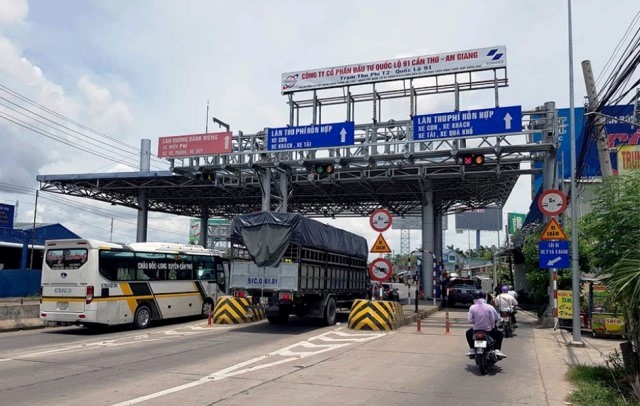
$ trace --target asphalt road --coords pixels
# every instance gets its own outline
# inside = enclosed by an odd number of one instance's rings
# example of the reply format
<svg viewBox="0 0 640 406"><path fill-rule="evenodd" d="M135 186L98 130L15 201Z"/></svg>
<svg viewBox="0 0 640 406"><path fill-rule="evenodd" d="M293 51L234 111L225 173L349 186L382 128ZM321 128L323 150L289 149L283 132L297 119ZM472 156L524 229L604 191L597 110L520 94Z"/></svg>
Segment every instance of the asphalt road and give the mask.
<svg viewBox="0 0 640 406"><path fill-rule="evenodd" d="M503 350L509 355L488 376L481 376L473 362L465 357L466 310L462 308L450 311L451 329L449 336L444 331L444 311L422 321L422 333L418 334L414 324L391 333L353 331L346 328L346 317L342 315L340 325L329 327L293 318L288 326L272 326L266 322L234 327L217 326L209 327L201 320L164 325L144 330L113 329L99 333L76 327L54 328L0 334L0 403L11 405L112 405L116 404L191 405L283 405L323 405L432 404L443 405L548 404L541 379L536 372L540 368L533 345L533 330L522 322L515 338L505 340Z"/></svg>

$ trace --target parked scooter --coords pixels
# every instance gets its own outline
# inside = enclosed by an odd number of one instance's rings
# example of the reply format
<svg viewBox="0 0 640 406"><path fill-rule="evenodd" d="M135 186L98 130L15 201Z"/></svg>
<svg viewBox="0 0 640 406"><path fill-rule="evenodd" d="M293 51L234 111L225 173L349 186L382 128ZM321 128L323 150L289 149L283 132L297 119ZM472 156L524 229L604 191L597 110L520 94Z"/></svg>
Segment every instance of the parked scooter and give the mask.
<svg viewBox="0 0 640 406"><path fill-rule="evenodd" d="M476 330L473 334L474 347L476 352L475 356L470 354L469 358L475 357L475 363L479 366L481 374L483 375L487 374L489 368L501 359L495 354L495 341L486 331Z"/></svg>

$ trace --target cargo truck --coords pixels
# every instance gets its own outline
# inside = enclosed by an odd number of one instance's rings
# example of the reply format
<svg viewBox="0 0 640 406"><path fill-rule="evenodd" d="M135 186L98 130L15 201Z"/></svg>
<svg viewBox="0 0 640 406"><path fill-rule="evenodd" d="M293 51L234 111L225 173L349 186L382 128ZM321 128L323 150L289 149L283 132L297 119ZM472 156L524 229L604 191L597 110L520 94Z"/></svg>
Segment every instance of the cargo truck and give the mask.
<svg viewBox="0 0 640 406"><path fill-rule="evenodd" d="M258 212L236 216L232 222L230 235L231 247L231 264L228 291L236 297L251 297L254 304L264 306L268 320L274 324L286 323L291 314L301 317L321 318L326 326L335 324L337 307L350 307L355 299L366 297L369 280L367 265L368 251L366 240L361 236L306 218L300 214L269 212Z"/></svg>

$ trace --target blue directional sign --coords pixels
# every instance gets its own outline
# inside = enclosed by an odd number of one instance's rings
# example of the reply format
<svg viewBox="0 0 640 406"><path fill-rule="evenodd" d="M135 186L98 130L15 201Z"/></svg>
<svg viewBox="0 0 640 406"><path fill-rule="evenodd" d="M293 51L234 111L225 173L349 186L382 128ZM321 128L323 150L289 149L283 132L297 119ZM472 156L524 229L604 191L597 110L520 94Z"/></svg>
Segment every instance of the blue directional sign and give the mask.
<svg viewBox="0 0 640 406"><path fill-rule="evenodd" d="M14 220L15 206L11 205L4 204L0 204L0 228L13 228Z"/></svg>
<svg viewBox="0 0 640 406"><path fill-rule="evenodd" d="M539 268L570 268L569 242L568 241L539 241Z"/></svg>
<svg viewBox="0 0 640 406"><path fill-rule="evenodd" d="M522 131L522 111L521 106L503 107L431 114L414 116L413 123L413 140L430 140L471 137L485 135L504 133L516 133Z"/></svg>
<svg viewBox="0 0 640 406"><path fill-rule="evenodd" d="M354 145L354 122L343 122L341 123L332 123L294 127L274 128L268 129L268 150L273 151L292 150L335 147Z"/></svg>

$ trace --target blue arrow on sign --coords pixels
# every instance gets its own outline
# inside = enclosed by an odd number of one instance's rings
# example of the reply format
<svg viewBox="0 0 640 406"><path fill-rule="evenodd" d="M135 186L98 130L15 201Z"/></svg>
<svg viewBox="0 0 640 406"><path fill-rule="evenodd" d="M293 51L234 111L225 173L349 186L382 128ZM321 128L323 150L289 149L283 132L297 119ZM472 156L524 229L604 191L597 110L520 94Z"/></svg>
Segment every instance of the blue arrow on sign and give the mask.
<svg viewBox="0 0 640 406"><path fill-rule="evenodd" d="M330 123L324 124L292 127L274 128L268 129L267 134L268 143L266 148L270 151L277 151L337 147L354 145L354 137L355 127L354 122L344 122L340 123Z"/></svg>
<svg viewBox="0 0 640 406"><path fill-rule="evenodd" d="M543 269L558 268L570 268L569 241L539 241L539 267Z"/></svg>
<svg viewBox="0 0 640 406"><path fill-rule="evenodd" d="M414 116L413 123L413 140L431 140L455 138L462 138L503 133L517 133L522 131L522 110L521 106L504 107L442 113Z"/></svg>

